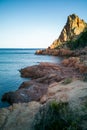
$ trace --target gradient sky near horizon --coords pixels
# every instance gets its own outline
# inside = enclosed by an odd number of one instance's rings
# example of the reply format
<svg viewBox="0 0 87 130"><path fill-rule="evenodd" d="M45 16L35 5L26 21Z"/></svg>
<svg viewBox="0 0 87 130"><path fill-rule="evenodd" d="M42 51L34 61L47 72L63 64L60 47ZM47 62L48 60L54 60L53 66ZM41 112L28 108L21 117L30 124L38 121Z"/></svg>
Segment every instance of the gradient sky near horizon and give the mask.
<svg viewBox="0 0 87 130"><path fill-rule="evenodd" d="M62 29L66 22L67 18L67 16L74 13L78 15L81 19L84 19L87 23L87 0L0 0L0 48L43 48L47 47L56 39L57 39Z"/></svg>

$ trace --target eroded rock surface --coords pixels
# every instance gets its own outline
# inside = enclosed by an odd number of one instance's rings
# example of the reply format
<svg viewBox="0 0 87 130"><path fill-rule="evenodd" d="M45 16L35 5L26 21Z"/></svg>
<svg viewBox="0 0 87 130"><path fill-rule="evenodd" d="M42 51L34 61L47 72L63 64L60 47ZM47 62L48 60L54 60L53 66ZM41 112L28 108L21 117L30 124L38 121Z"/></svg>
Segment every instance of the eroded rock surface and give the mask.
<svg viewBox="0 0 87 130"><path fill-rule="evenodd" d="M31 76L31 81L29 81L22 83L18 90L14 92L9 92L4 95L3 98L4 101L7 101L13 105L7 108L0 109L0 130L35 130L34 127L34 121L36 121L36 116L41 108L43 109L44 105L46 105L51 101L55 100L58 102L68 102L71 109L74 110L72 109L78 110L77 113L79 116L83 116L82 115L86 118L82 119L82 120L81 124L83 129L81 130L86 130L87 126L87 117L86 119L87 113L87 107L86 109L87 101L87 82L80 81L81 75L83 74L83 71L80 71L79 68L75 68L75 65L78 64L80 65L80 61L81 62L79 58L73 57L74 58L69 58L65 60L60 64L46 63L41 63L38 65L33 66L24 68L20 70L21 76L24 77L30 78ZM19 104L14 104L14 103L18 103ZM25 102L27 103L22 103Z"/></svg>
<svg viewBox="0 0 87 130"><path fill-rule="evenodd" d="M0 109L0 130L36 130L33 127L35 119L36 114L39 112L39 109L44 107L44 105L46 105L51 101L56 100L58 102L68 102L71 109L76 109L80 117L80 115L84 115L85 118L82 120L81 124L83 129L81 130L86 130L87 126L87 117L86 119L87 114L87 110L86 106L87 102L87 82L85 82L78 80L74 79L71 83L65 85L62 81L58 83L57 82L50 84L48 89L47 93L44 94L40 101L43 105L39 105L41 104L37 102L23 103L14 104L8 108L6 108ZM44 103L46 104L43 104Z"/></svg>
<svg viewBox="0 0 87 130"><path fill-rule="evenodd" d="M22 69L20 71L22 77L33 78L31 79L33 80L22 83L18 90L17 90L14 92L9 92L4 94L2 98L3 101L8 101L10 104L22 102L39 101L40 101L43 95L46 94L49 86L50 85L56 82L57 83L64 79L72 77L70 78L80 78L80 74L78 70L77 72L76 70L73 66L73 65L69 67L67 64L67 66L63 66L61 63L60 65L51 63L41 63L38 65L36 65ZM73 63L73 60L72 61Z"/></svg>
<svg viewBox="0 0 87 130"><path fill-rule="evenodd" d="M14 104L14 105L7 108L0 109L0 130L33 130L33 129L32 127L35 114L37 113L41 105L37 102L32 102L28 103L24 103Z"/></svg>
<svg viewBox="0 0 87 130"><path fill-rule="evenodd" d="M79 49L75 50L71 50L68 48L55 49L51 49L47 48L48 49L42 50L37 50L35 54L40 55L51 55L55 56L68 57L78 57L76 56L80 57L83 56L87 56L87 47L86 47ZM38 52L40 51L40 53ZM86 57L86 59L87 59L87 58Z"/></svg>

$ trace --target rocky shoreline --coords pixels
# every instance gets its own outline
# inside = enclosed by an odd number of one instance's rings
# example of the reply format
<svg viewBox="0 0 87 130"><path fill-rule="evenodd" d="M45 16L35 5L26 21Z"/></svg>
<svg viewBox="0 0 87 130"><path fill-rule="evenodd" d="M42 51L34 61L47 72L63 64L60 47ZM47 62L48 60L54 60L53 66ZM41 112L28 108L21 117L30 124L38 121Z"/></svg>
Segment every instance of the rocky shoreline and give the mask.
<svg viewBox="0 0 87 130"><path fill-rule="evenodd" d="M13 92L9 92L4 94L2 98L3 101L7 101L11 104L13 104L10 107L6 108L0 109L0 129L3 130L17 130L21 129L22 130L26 129L26 130L30 129L31 130L36 130L32 127L34 126L35 118L40 109L44 107L44 105L48 104L49 101L57 100L55 101L59 102L68 102L71 109L77 109L81 108L78 112L81 114L82 109L84 107L87 100L87 81L86 83L83 76L87 73L87 65L84 63L86 61L86 57L83 59L85 59L83 63L81 57L71 57L63 60L60 64L48 63L43 63L43 62L38 65L36 65L24 68L20 70L21 77L30 78L32 79L30 81L24 82L20 85L19 89ZM85 122L87 121L87 119L85 119L81 124L83 128L83 130L86 130L87 126ZM85 116L87 111L84 111L83 114ZM86 74L86 79L87 77L87 75Z"/></svg>
<svg viewBox="0 0 87 130"><path fill-rule="evenodd" d="M10 104L22 102L39 101L41 101L44 94L45 95L47 93L49 86L52 86L52 84L57 84L59 82L69 78L74 79L80 79L83 72L84 74L87 70L87 67L82 64L80 64L80 62L79 58L73 57L71 58L70 58L63 60L61 64L47 63L41 63L38 65L31 66L20 70L21 76L22 77L27 78L31 78L31 80L26 82L23 82L19 88L19 89L14 92L9 92L4 94L2 98L2 101L8 101Z"/></svg>
<svg viewBox="0 0 87 130"><path fill-rule="evenodd" d="M37 125L37 120L35 119L39 116L43 117L42 116L40 112L41 110L43 114L45 110L46 112L48 107L49 102L51 102L55 101L59 103L68 103L71 110L71 111L74 109L76 113L81 119L81 123L79 123L81 126L81 130L86 130L87 126L87 105L86 107L87 99L87 48L83 48L81 52L80 50L74 52L74 56L72 51L71 55L70 52L63 49L61 51L62 56L64 56L64 60L59 64L43 62L37 65L27 67L20 70L21 77L27 78L28 79L29 77L29 81L24 82L20 85L19 89L13 92L9 92L4 94L2 98L2 101L6 101L10 103L12 105L9 107L0 109L0 130L30 130L37 130L35 126L34 128L35 121ZM75 120L76 116L75 119L73 116L73 120ZM72 114L73 113L69 114L72 115Z"/></svg>
<svg viewBox="0 0 87 130"><path fill-rule="evenodd" d="M71 50L67 47L65 43L71 39L78 39L80 35L85 29L87 25L86 23L74 14L68 17L67 22L62 31L58 39L54 41L52 45L48 48L44 50L39 50L35 53L38 55L50 55L63 57L65 59L59 64L49 63L45 62L41 62L40 64L23 68L20 71L21 77L32 79L30 80L22 83L16 91L12 92L5 93L2 98L2 101L6 101L10 103L12 105L9 107L0 109L0 130L39 130L43 125L51 125L50 118L48 118L52 116L51 120L55 119L56 114L58 114L57 117L57 124L59 120L59 126L57 125L58 129L63 130L67 128L69 128L69 130L87 130L87 46L79 49ZM71 113L69 113L68 109L65 111L65 107L61 106L62 103L68 104L69 107L66 107L71 109ZM53 113L54 110L54 114L49 112L50 110L48 112L48 105L51 101L52 102L54 103L50 105ZM59 110L62 109L67 113L62 113L62 118L59 112L62 110ZM67 114L68 116L70 114L70 121L67 116ZM64 128L61 128L63 125L64 122ZM34 127L35 125L34 125L36 121L36 127ZM53 102L53 101L56 101L57 103ZM37 118L38 116L38 120L36 120ZM42 130L45 130L45 126L44 129ZM53 129L55 129L54 126ZM49 120L48 124L47 123ZM65 118L64 115L65 114ZM61 122L60 121L61 118Z"/></svg>
<svg viewBox="0 0 87 130"><path fill-rule="evenodd" d="M60 56L65 57L78 57L82 55L87 56L87 47L86 47L84 48L83 48L75 50L71 50L68 48L54 49L46 48L48 49L41 50L37 50L35 54L40 55L49 55L58 56L62 57Z"/></svg>

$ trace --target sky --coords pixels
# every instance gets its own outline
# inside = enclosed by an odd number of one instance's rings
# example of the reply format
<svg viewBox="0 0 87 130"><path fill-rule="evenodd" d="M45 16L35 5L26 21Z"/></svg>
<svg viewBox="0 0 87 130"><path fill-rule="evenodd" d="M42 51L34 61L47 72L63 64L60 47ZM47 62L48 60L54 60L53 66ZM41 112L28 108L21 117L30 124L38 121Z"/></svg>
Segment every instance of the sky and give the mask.
<svg viewBox="0 0 87 130"><path fill-rule="evenodd" d="M85 20L87 23L87 0L0 0L0 48L46 48L51 45L54 40L57 39L66 22L68 15L70 15L74 13L80 17L80 18Z"/></svg>

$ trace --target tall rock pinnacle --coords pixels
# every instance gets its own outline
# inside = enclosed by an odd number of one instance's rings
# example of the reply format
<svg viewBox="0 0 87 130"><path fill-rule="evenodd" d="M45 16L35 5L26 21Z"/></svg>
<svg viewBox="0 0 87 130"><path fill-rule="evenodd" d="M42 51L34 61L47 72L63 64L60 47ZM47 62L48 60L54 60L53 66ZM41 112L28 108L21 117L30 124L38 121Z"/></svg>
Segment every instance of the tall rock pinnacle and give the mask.
<svg viewBox="0 0 87 130"><path fill-rule="evenodd" d="M87 25L84 21L85 20L80 19L77 15L73 14L68 16L66 24L61 32L60 37L59 35L58 39L55 40L50 47L52 49L56 48L61 45L74 38L77 38L81 33L82 32L83 32Z"/></svg>

